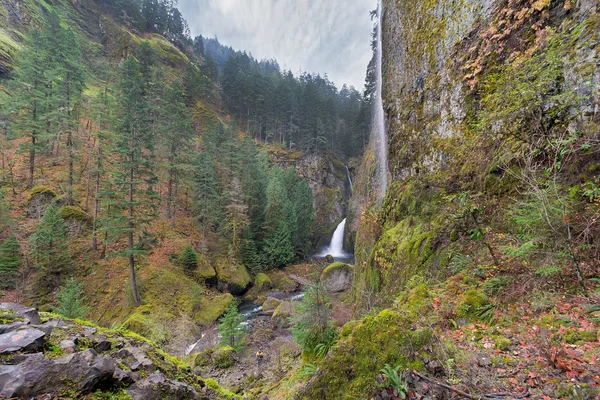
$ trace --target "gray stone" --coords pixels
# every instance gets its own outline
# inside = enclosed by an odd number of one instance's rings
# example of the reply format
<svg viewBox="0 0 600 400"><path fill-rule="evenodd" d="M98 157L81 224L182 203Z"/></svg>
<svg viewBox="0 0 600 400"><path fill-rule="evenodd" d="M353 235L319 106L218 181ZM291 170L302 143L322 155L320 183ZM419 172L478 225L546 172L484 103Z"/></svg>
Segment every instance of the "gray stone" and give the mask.
<svg viewBox="0 0 600 400"><path fill-rule="evenodd" d="M350 288L353 278L353 269L349 264L333 263L324 270L321 275L321 280L327 291L335 293L344 291Z"/></svg>
<svg viewBox="0 0 600 400"><path fill-rule="evenodd" d="M49 393L56 393L74 385L79 393L87 394L99 389L107 388L114 385L114 375L115 369L114 360L98 357L92 349L69 355L56 360L42 359L31 357L13 368L8 368L0 372L0 394L8 398L15 397L29 398Z"/></svg>
<svg viewBox="0 0 600 400"><path fill-rule="evenodd" d="M24 328L19 330L13 331L0 335L0 354L3 354L15 352L24 352L31 353L40 351L43 347L46 334L38 329L30 328Z"/></svg>
<svg viewBox="0 0 600 400"><path fill-rule="evenodd" d="M61 348L65 353L66 354L71 354L75 352L76 352L77 347L74 341L65 339L66 340L62 340L59 344L59 348Z"/></svg>
<svg viewBox="0 0 600 400"><path fill-rule="evenodd" d="M147 378L139 381L134 384L128 389L128 393L132 398L134 400L161 400L167 398L171 400L185 400L190 399L203 400L208 398L200 396L191 386L181 382L176 382L166 378L161 374L153 374Z"/></svg>
<svg viewBox="0 0 600 400"><path fill-rule="evenodd" d="M125 371L119 368L116 368L114 374L115 385L120 388L129 386L140 379L138 374L131 371Z"/></svg>
<svg viewBox="0 0 600 400"><path fill-rule="evenodd" d="M33 308L26 307L22 305L14 303L0 303L0 310L11 310L15 312L20 318L23 318L24 322L28 324L32 324L36 325L41 324L41 321L37 310Z"/></svg>
<svg viewBox="0 0 600 400"><path fill-rule="evenodd" d="M0 335L6 333L16 330L27 325L25 322L23 322L17 321L10 324L4 325L0 325Z"/></svg>
<svg viewBox="0 0 600 400"><path fill-rule="evenodd" d="M50 320L43 325L45 325L53 327L64 328L68 328L71 326L63 321L63 320L52 319Z"/></svg>

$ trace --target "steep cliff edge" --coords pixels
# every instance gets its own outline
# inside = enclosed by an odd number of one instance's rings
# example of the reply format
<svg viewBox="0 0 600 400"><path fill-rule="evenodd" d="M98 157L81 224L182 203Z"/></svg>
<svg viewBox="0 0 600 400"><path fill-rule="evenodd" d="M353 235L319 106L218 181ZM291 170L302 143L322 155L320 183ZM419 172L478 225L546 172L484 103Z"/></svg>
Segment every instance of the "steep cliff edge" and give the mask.
<svg viewBox="0 0 600 400"><path fill-rule="evenodd" d="M600 59L599 1L527 0L485 1L423 1L383 0L383 100L389 136L389 167L393 180L381 207L370 195L375 153L368 149L355 183L352 229L356 232L354 300L364 311L342 329L340 339L299 392L298 398L317 399L391 398L390 367L398 367L408 394L416 396L445 396L434 391L441 386L409 373L410 369L475 397L504 393L509 397L584 399L598 395L596 355L600 352L598 340L598 241L600 234L598 155Z"/></svg>

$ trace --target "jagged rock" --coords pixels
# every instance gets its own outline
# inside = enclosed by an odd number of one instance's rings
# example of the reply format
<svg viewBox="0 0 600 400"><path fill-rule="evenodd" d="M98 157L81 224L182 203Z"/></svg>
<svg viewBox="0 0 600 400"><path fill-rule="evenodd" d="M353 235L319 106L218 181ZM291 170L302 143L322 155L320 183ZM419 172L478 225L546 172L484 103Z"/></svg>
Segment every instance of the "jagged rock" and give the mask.
<svg viewBox="0 0 600 400"><path fill-rule="evenodd" d="M44 324L40 324L42 325L30 325L30 327L41 331L43 332L49 337L52 333L54 327L50 325Z"/></svg>
<svg viewBox="0 0 600 400"><path fill-rule="evenodd" d="M22 318L26 324L30 324L37 325L42 324L37 310L33 308L26 307L22 305L14 303L0 303L0 310L11 310L16 313L18 317Z"/></svg>
<svg viewBox="0 0 600 400"><path fill-rule="evenodd" d="M79 393L86 394L96 390L112 386L114 382L115 363L112 359L98 357L93 350L87 350L54 360L32 357L17 365L0 370L0 393L7 398L18 397L30 397L39 396L43 394L60 392L68 387L75 387Z"/></svg>
<svg viewBox="0 0 600 400"><path fill-rule="evenodd" d="M16 330L27 325L25 322L23 322L17 321L10 324L4 325L0 325L0 335L3 334Z"/></svg>
<svg viewBox="0 0 600 400"><path fill-rule="evenodd" d="M68 328L72 326L68 324L63 321L63 320L52 319L47 322L43 325L60 328ZM95 328L91 328L89 329L93 329Z"/></svg>
<svg viewBox="0 0 600 400"><path fill-rule="evenodd" d="M344 263L334 262L324 269L321 275L321 279L326 289L330 292L341 292L347 290L351 286L353 277L353 268L349 265Z"/></svg>
<svg viewBox="0 0 600 400"><path fill-rule="evenodd" d="M59 344L59 348L63 350L65 354L71 354L75 352L76 352L77 347L74 341L66 339L62 340Z"/></svg>
<svg viewBox="0 0 600 400"><path fill-rule="evenodd" d="M16 352L24 352L31 353L40 351L43 347L46 334L38 329L30 328L24 328L19 330L13 331L0 335L0 354Z"/></svg>
<svg viewBox="0 0 600 400"><path fill-rule="evenodd" d="M87 328L83 330L83 335L87 337L87 336L91 336L95 334L96 334L97 330L96 328Z"/></svg>
<svg viewBox="0 0 600 400"><path fill-rule="evenodd" d="M206 398L200 396L191 386L181 382L177 382L167 379L161 374L154 374L143 380L138 381L128 389L128 393L132 398L134 400L161 400L167 398L171 400L184 400L191 399L202 400Z"/></svg>
<svg viewBox="0 0 600 400"><path fill-rule="evenodd" d="M129 386L140 379L139 375L131 371L125 371L119 368L116 368L114 374L115 385L120 388Z"/></svg>
<svg viewBox="0 0 600 400"><path fill-rule="evenodd" d="M136 371L140 370L148 372L154 372L155 369L152 361L147 357L145 353L141 348L135 347L129 347L120 350L114 354L114 357L117 357L123 360L123 361L132 371Z"/></svg>

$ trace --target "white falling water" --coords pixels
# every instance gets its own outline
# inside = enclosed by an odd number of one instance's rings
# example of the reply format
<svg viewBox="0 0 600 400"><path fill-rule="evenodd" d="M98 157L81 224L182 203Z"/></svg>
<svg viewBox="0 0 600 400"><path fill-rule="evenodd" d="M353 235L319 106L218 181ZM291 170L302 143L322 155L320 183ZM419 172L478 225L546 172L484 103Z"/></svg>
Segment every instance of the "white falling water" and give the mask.
<svg viewBox="0 0 600 400"><path fill-rule="evenodd" d="M324 250L321 254L321 256L331 255L335 258L342 258L347 256L343 249L344 235L345 231L346 219L344 219L337 227L332 237L331 242L329 247Z"/></svg>
<svg viewBox="0 0 600 400"><path fill-rule="evenodd" d="M374 104L374 114L373 129L375 130L376 144L376 151L378 163L379 186L378 191L378 198L381 202L385 196L388 184L388 169L387 146L387 138L385 120L382 98L382 29L383 9L382 0L379 0L377 11L377 37L376 60L376 96Z"/></svg>
<svg viewBox="0 0 600 400"><path fill-rule="evenodd" d="M348 182L349 182L351 194L353 194L353 185L349 169L347 165L345 167L346 169Z"/></svg>

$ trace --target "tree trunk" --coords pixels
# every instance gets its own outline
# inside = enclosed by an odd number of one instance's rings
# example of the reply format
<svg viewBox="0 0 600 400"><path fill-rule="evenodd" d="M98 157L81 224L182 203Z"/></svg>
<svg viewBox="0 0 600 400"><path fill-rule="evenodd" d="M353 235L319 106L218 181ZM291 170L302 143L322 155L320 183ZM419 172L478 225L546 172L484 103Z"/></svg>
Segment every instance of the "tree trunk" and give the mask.
<svg viewBox="0 0 600 400"><path fill-rule="evenodd" d="M129 178L129 219L128 223L129 259L130 279L131 283L132 295L135 304L139 306L141 303L141 299L138 291L135 272L134 240L134 211L133 196L134 174L134 156L132 151L130 158L130 162L131 162Z"/></svg>
<svg viewBox="0 0 600 400"><path fill-rule="evenodd" d="M67 127L68 129L67 144L69 151L69 170L68 181L67 204L69 206L73 206L73 179L74 157L73 134L73 126L71 118L70 87L69 83L67 82L67 105L68 109L67 114ZM67 80L71 77L67 76Z"/></svg>
<svg viewBox="0 0 600 400"><path fill-rule="evenodd" d="M97 235L97 226L99 207L99 191L100 181L101 159L102 151L100 145L98 147L98 155L96 167L96 176L95 187L94 204L93 223L92 246L93 250L98 250Z"/></svg>

